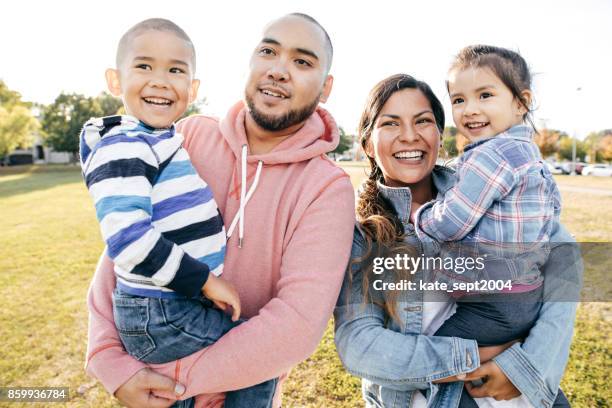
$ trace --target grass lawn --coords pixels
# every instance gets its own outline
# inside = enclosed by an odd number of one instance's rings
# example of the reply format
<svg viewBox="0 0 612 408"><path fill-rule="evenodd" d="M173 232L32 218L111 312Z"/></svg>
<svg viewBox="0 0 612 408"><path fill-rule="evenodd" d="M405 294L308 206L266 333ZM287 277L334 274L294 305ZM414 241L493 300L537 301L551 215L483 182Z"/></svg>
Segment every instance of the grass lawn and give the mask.
<svg viewBox="0 0 612 408"><path fill-rule="evenodd" d="M77 167L57 166L0 168L0 297L3 301L0 311L0 386L70 386L71 399L64 407L109 407L118 406L100 385L84 374L83 366L86 347L87 310L85 300L88 285L98 257L103 247L91 203ZM608 407L612 397L607 381L612 360L611 333L612 308L609 303L585 303L580 306L570 360L562 385L574 407ZM334 348L331 323L316 353L293 370L286 384L283 407L363 407L358 379L347 375L338 360ZM612 206L612 197L594 196L588 194L563 192L564 206L563 221L580 241L612 241L612 228L609 210ZM356 185L364 175L363 167L350 163L345 167ZM588 185L597 188L612 188L610 185ZM565 184L567 177L560 177L557 182ZM12 403L11 407L32 405Z"/></svg>

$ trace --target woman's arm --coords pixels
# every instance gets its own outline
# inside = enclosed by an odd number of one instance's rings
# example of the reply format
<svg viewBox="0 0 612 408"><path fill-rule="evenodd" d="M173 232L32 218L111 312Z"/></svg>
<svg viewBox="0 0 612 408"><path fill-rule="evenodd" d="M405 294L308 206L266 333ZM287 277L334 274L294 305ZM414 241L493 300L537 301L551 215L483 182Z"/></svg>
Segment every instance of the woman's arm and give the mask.
<svg viewBox="0 0 612 408"><path fill-rule="evenodd" d="M577 305L582 282L583 265L579 247L567 231L557 223L551 239L551 251L547 263L543 266L545 302L542 307L538 319L527 338L522 344L518 343L493 359L510 381L537 407L551 406L557 392L569 354Z"/></svg>
<svg viewBox="0 0 612 408"><path fill-rule="evenodd" d="M364 303L364 294L362 290L363 271L356 265L352 270L352 282L347 272L334 314L335 320L335 341L339 356L347 370L354 375L368 379L383 386L405 391L415 389L428 388L428 382L472 371L481 365L476 341L450 337L440 337L403 334L386 328L384 310L371 303ZM363 245L360 233L356 230L351 257L360 257L363 252Z"/></svg>

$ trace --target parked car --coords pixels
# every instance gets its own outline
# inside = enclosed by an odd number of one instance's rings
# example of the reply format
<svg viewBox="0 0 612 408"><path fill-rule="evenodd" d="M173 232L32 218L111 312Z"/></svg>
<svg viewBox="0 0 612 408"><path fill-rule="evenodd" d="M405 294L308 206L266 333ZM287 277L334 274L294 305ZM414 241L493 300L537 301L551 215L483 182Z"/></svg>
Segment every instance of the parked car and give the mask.
<svg viewBox="0 0 612 408"><path fill-rule="evenodd" d="M612 176L612 166L607 165L603 164L594 164L585 166L582 170L582 175L586 176L590 175L608 177Z"/></svg>
<svg viewBox="0 0 612 408"><path fill-rule="evenodd" d="M554 165L549 162L545 162L545 164L549 171L553 174L563 174L563 171L559 168L555 167Z"/></svg>

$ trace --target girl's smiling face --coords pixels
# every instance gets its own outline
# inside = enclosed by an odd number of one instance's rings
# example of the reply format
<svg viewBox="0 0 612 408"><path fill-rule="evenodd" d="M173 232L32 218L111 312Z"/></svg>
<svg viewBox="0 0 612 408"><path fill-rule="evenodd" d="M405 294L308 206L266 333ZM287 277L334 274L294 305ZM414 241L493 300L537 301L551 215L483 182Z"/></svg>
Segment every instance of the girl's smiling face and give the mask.
<svg viewBox="0 0 612 408"><path fill-rule="evenodd" d="M437 159L440 145L440 132L437 126L430 102L420 90L415 88L405 88L392 94L383 106L375 122L371 137L366 146L366 153L376 161L384 176L385 184L391 187L401 187L414 185L424 181L428 181Z"/></svg>
<svg viewBox="0 0 612 408"><path fill-rule="evenodd" d="M453 119L460 133L473 142L485 138L491 137L503 132L513 126L523 123L523 117L527 111L517 98L513 96L512 92L493 71L485 67L469 67L461 69L455 69L450 72L448 83L448 88L452 105ZM521 94L528 102L531 98L531 92L526 90Z"/></svg>

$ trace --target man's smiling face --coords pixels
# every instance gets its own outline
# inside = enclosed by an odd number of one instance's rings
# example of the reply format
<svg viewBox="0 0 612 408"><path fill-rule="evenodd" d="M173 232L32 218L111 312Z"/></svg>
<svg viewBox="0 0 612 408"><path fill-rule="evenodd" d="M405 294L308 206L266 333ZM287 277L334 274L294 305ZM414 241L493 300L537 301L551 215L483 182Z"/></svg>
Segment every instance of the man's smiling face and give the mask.
<svg viewBox="0 0 612 408"><path fill-rule="evenodd" d="M251 115L256 123L262 128L269 131L276 131L288 128L304 121L314 112L319 102L325 102L331 90L331 76L327 75L330 58L324 33L319 27L301 17L288 15L270 24L265 30L262 39L255 49L250 62L250 71L245 90L245 99Z"/></svg>

